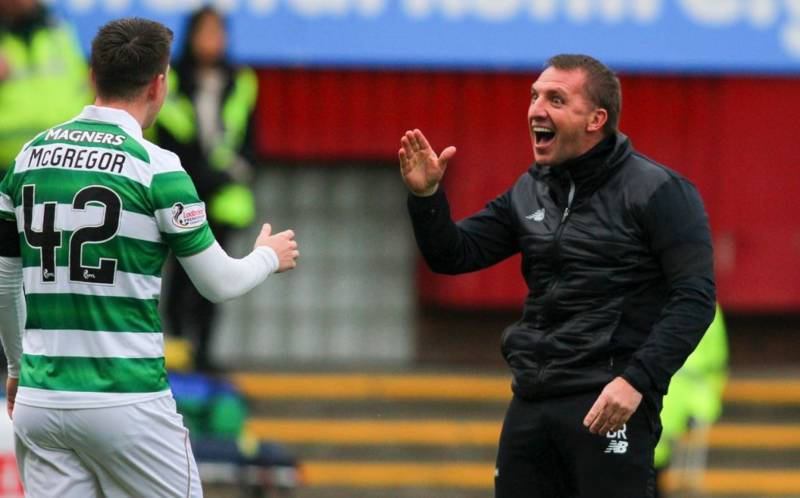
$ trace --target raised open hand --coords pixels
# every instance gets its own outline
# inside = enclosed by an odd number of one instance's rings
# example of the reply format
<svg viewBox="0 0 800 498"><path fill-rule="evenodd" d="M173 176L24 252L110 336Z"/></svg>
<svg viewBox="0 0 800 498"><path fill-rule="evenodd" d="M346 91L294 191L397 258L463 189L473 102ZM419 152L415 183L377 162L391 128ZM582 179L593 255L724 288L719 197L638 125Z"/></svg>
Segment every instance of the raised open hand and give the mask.
<svg viewBox="0 0 800 498"><path fill-rule="evenodd" d="M446 169L448 161L456 154L456 148L452 146L446 147L438 157L420 130L415 129L407 131L401 139L401 147L398 154L403 180L414 195L423 196L428 196L435 193Z"/></svg>

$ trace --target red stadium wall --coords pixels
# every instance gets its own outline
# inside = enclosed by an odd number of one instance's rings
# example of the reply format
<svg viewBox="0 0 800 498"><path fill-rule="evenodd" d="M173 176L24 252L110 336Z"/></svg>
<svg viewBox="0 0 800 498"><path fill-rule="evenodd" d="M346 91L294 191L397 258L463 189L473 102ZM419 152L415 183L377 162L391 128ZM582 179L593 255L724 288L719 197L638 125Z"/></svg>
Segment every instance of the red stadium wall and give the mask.
<svg viewBox="0 0 800 498"><path fill-rule="evenodd" d="M640 151L688 176L700 189L709 212L715 242L719 300L731 311L800 311L800 180L796 174L800 161L796 119L800 114L800 79L727 77L627 76L622 78L624 99L621 127ZM532 157L526 126L526 111L533 74L298 70L264 70L260 74L262 96L256 129L261 153L267 157L294 160L374 160L394 164L400 135L409 127L421 128L438 151L450 144L459 148L445 181L455 216L462 217L480 208L489 199L505 190L527 167ZM526 291L518 270L517 257L489 270L459 277L436 276L422 268L418 279L422 302L462 308L519 308Z"/></svg>

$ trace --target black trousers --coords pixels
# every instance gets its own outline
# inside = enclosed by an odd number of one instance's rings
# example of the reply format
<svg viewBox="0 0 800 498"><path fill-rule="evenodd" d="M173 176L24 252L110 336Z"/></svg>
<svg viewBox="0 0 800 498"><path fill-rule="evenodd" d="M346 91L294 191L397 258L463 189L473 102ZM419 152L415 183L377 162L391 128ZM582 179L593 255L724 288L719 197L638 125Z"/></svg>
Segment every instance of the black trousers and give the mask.
<svg viewBox="0 0 800 498"><path fill-rule="evenodd" d="M528 401L515 396L512 400L506 414L500 439L495 478L495 498L653 498L655 491L655 474L653 466L653 455L660 431L660 425L649 404L644 400L629 421L619 432L602 435L592 434L583 424L583 419L599 395L599 391L551 399Z"/></svg>

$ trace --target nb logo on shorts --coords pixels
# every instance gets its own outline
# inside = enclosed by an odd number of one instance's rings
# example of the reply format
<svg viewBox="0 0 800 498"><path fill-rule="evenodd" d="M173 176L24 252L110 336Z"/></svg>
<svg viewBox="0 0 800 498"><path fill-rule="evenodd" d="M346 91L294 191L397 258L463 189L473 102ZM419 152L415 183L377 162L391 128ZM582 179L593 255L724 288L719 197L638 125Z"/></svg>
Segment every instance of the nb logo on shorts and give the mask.
<svg viewBox="0 0 800 498"><path fill-rule="evenodd" d="M605 453L623 454L627 452L628 446L626 431L628 427L624 423L623 426L617 431L607 433L606 437L611 440L608 446L605 450Z"/></svg>
<svg viewBox="0 0 800 498"><path fill-rule="evenodd" d="M628 442L623 441L611 440L607 448L605 449L605 453L623 454L627 452Z"/></svg>

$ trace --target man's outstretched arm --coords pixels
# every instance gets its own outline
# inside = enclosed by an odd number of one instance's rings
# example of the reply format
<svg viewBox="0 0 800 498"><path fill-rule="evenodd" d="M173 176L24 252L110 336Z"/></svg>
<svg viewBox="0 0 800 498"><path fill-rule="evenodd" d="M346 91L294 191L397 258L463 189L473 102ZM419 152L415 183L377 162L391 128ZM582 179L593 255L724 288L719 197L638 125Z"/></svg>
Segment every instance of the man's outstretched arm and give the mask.
<svg viewBox="0 0 800 498"><path fill-rule="evenodd" d="M437 273L452 274L466 273L488 267L508 257L518 251L517 237L511 225L509 212L511 195L507 192L489 203L484 210L454 224L451 217L448 201L440 185L448 163L456 151L455 147L448 147L438 156L420 130L407 131L401 139L401 147L398 153L401 175L409 190L408 208L418 247L430 268Z"/></svg>

